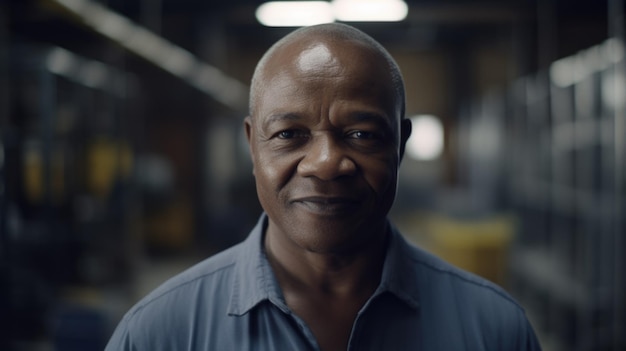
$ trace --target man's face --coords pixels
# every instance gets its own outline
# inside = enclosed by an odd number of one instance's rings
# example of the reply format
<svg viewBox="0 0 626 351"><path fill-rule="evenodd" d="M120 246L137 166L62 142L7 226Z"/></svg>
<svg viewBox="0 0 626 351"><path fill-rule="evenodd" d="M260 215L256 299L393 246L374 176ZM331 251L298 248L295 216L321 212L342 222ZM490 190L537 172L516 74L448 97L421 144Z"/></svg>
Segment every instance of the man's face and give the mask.
<svg viewBox="0 0 626 351"><path fill-rule="evenodd" d="M370 49L350 44L339 45L325 41L314 41L307 44L293 44L282 49L270 60L264 72L264 81L258 94L253 115L246 119L246 131L249 139L259 201L269 217L268 235L279 235L281 239L306 250L321 253L339 253L355 250L382 236L385 228L385 219L395 197L399 156L399 105L385 61Z"/></svg>

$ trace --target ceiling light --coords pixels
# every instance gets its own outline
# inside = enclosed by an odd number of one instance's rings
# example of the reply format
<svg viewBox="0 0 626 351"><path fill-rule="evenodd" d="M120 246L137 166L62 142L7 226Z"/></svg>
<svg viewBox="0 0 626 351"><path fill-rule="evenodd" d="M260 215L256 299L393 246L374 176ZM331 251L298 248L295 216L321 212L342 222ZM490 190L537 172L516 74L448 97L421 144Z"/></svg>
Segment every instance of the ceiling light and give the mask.
<svg viewBox="0 0 626 351"><path fill-rule="evenodd" d="M80 18L88 26L97 32L119 44L130 52L140 56L204 92L212 96L217 100L237 111L245 109L248 99L248 89L244 84L226 75L218 69L199 60L191 53L129 20L97 2L90 0L51 0ZM48 59L47 65L49 69L60 74L73 69L73 63L71 59L65 52L56 50ZM96 84L100 78L100 72L96 69L92 68L89 72L88 84Z"/></svg>
<svg viewBox="0 0 626 351"><path fill-rule="evenodd" d="M411 135L407 142L406 149L407 154L412 158L420 161L435 160L442 154L444 143L444 133L442 123L437 117L430 115L419 115L411 117L412 129Z"/></svg>
<svg viewBox="0 0 626 351"><path fill-rule="evenodd" d="M331 4L325 1L273 1L262 4L258 7L256 12L256 16L259 22L266 26L275 27L295 27L306 26L334 22Z"/></svg>
<svg viewBox="0 0 626 351"><path fill-rule="evenodd" d="M46 60L46 67L52 72L56 74L63 75L69 75L76 66L76 60L73 54L66 50L58 47L52 50L48 56Z"/></svg>
<svg viewBox="0 0 626 351"><path fill-rule="evenodd" d="M406 18L408 11L408 6L404 1L400 0L335 0L332 2L333 14L337 20L348 22L388 22L401 21Z"/></svg>

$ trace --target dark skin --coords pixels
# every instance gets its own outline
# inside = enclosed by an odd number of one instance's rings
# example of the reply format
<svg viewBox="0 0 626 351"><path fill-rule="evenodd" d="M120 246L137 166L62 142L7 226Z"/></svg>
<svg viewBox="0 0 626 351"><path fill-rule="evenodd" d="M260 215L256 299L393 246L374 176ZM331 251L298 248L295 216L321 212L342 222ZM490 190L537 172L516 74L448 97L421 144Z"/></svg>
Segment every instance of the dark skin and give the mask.
<svg viewBox="0 0 626 351"><path fill-rule="evenodd" d="M252 94L258 94L252 115L245 120L245 128L250 147L259 199L269 219L265 237L265 249L287 304L311 329L323 351L346 350L356 315L376 289L380 281L387 235L386 216L395 197L398 167L401 159L401 148L410 134L410 123L401 116L401 106L384 59L376 49L364 43L313 34L284 44L272 55L262 70L263 88Z"/></svg>

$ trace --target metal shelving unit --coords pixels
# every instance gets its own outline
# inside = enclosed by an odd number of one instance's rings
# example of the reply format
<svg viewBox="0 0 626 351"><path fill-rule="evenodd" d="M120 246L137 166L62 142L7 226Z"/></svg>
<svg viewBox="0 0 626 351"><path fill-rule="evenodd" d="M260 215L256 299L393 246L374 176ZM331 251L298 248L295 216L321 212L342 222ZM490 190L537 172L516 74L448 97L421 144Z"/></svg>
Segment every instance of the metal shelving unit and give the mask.
<svg viewBox="0 0 626 351"><path fill-rule="evenodd" d="M76 320L83 330L86 345L103 341L103 336L95 334L105 327L105 313L72 303L64 294L80 292L86 294L116 284L121 285L132 273L132 261L128 251L133 239L130 227L132 218L131 203L136 201L129 174L123 174L124 147L131 143L132 123L125 118L125 111L132 102L131 85L132 76L116 68L57 47L25 44L12 46L10 51L3 51L4 62L10 71L7 80L11 86L11 108L9 117L0 121L0 139L6 162L2 168L2 187L7 190L1 199L3 204L2 237L3 250L2 263L6 265L6 291L11 324L7 325L8 348L35 349L40 343L52 342L59 348L72 337L64 327ZM108 142L97 144L101 138Z"/></svg>
<svg viewBox="0 0 626 351"><path fill-rule="evenodd" d="M550 350L625 350L624 334L626 330L624 300L626 289L623 278L626 266L623 246L626 172L624 161L626 131L624 120L626 105L625 51L623 41L610 38L601 44L554 62L548 70L517 79L501 96L500 101L492 102L493 97L485 97L476 104L506 104L506 110L499 115L498 132L506 137L501 149L503 164L499 172L506 192L504 207L516 213L519 219L518 233L511 260L511 289L528 310L540 334ZM470 130L484 118L480 113L495 109L483 108L465 119ZM475 167L472 156L477 151L465 150L465 162L470 168Z"/></svg>

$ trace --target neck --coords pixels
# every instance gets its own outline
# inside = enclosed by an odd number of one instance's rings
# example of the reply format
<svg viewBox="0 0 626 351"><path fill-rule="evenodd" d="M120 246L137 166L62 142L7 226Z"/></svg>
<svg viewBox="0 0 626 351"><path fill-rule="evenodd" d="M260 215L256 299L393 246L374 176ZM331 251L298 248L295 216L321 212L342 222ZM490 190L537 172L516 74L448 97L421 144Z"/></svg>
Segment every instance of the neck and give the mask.
<svg viewBox="0 0 626 351"><path fill-rule="evenodd" d="M268 258L277 278L279 284L285 294L313 293L325 295L329 297L355 297L362 296L366 299L374 292L380 281L386 248L386 233L374 236L377 239L360 249L345 253L337 253L315 252L306 250L295 245L286 245L283 240L279 240L273 235L268 232L265 238L265 248Z"/></svg>

